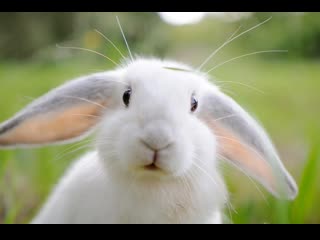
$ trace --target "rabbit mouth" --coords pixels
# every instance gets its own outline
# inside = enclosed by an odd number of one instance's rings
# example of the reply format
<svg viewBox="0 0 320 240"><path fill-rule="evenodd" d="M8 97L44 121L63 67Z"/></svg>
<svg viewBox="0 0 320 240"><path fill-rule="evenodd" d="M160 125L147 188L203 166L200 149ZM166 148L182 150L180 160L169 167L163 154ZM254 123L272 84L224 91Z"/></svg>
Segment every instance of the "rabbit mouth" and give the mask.
<svg viewBox="0 0 320 240"><path fill-rule="evenodd" d="M157 164L153 163L152 164L144 166L144 169L150 171L156 171L161 169L157 166L155 165Z"/></svg>
<svg viewBox="0 0 320 240"><path fill-rule="evenodd" d="M159 151L157 150L152 150L154 151L153 153L152 162L149 164L144 166L143 168L146 170L150 171L154 171L161 170L159 166L158 167L157 163L159 159Z"/></svg>

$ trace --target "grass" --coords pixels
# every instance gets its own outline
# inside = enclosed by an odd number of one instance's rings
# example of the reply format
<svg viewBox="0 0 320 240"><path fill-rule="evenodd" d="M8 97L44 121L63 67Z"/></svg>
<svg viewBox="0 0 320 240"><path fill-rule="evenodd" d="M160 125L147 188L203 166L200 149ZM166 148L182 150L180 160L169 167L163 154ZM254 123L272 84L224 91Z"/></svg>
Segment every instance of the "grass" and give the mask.
<svg viewBox="0 0 320 240"><path fill-rule="evenodd" d="M216 70L213 74L220 80L225 82L216 82L228 93L259 119L270 134L283 159L284 163L297 181L299 188L299 195L294 202L281 201L274 198L259 186L264 197L248 179L236 170L231 168L225 173L231 195L231 202L237 212L232 211L231 216L226 210L226 214L235 223L320 223L320 207L318 203L320 199L319 178L320 162L319 135L320 131L319 126L320 113L318 106L320 102L320 73L319 62L295 61L290 62L264 61L253 59L235 63L231 63ZM27 223L41 206L53 187L74 158L85 150L67 154L68 145L40 148L42 149L0 150L0 223ZM27 104L31 98L36 98L67 80L85 74L108 68L111 66L103 62L72 61L53 63L32 63L27 64L5 63L0 63L0 77L1 81L0 96L0 122L5 120ZM260 89L265 93L256 92L252 87ZM238 82L252 86L246 87Z"/></svg>

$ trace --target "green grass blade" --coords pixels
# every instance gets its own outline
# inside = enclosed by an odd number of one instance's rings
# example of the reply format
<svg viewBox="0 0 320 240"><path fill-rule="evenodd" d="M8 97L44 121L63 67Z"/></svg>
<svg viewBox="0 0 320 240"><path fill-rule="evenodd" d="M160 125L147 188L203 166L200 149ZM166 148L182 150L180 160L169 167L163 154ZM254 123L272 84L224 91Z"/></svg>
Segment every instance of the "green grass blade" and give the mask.
<svg viewBox="0 0 320 240"><path fill-rule="evenodd" d="M313 144L313 145L310 151L309 156L302 174L301 180L299 186L299 194L296 200L292 206L292 217L294 223L305 223L308 215L309 215L314 201L315 196L317 192L317 176L319 171L320 165L320 153L319 144Z"/></svg>

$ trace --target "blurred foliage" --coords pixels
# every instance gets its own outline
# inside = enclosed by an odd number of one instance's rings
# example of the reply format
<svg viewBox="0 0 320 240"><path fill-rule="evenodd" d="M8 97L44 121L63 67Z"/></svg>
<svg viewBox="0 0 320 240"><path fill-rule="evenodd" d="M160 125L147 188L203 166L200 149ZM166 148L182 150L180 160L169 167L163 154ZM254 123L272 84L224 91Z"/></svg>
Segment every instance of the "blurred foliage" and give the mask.
<svg viewBox="0 0 320 240"><path fill-rule="evenodd" d="M319 13L271 13L256 13L255 16L260 22L272 15L274 19L264 26L263 27L264 30L259 32L260 33L250 35L246 40L249 46L255 47L253 46L263 45L267 43L271 48L280 49L289 49L291 57L320 58L320 47L319 43L320 39L320 23L319 19L320 15ZM267 35L262 32L267 32Z"/></svg>
<svg viewBox="0 0 320 240"><path fill-rule="evenodd" d="M98 48L100 46L94 45L89 42L91 34L95 28L102 32L108 31L109 37L119 43L122 38L116 20L115 16L118 15L126 29L125 33L127 38L130 43L137 46L137 49L142 48L138 43L144 44L146 39L148 39L149 32L159 23L157 14L151 13L133 13L129 14L115 13L86 13L72 12L42 13L38 12L34 13L25 13L21 12L13 13L2 13L0 15L0 59L22 59L34 57L48 48L55 46L58 43L69 43L73 44L82 41L79 45Z"/></svg>
<svg viewBox="0 0 320 240"><path fill-rule="evenodd" d="M32 54L42 48L59 41L70 38L74 32L74 27L77 15L76 13L30 13L16 12L18 13L10 12L2 12L0 15L0 46L1 58L5 59L12 58L21 59L32 56Z"/></svg>
<svg viewBox="0 0 320 240"><path fill-rule="evenodd" d="M184 45L184 42L191 42L192 38L196 40L202 38L201 42L213 45L216 39L220 39L226 36L226 32L242 24L244 28L262 21L273 15L273 20L266 24L258 31L238 40L236 45L253 49L263 46L267 46L271 49L288 49L292 57L318 58L320 54L320 28L319 13L253 13L251 17L227 24L223 21L213 21L211 17L205 18L201 24L196 26L183 26L177 31L183 34L176 38L170 38L174 28L169 29L164 22L159 21L160 17L155 13L90 13L80 12L34 13L12 12L8 13L2 12L0 16L0 59L22 59L33 57L48 48L52 51L53 47L58 43L68 43L79 46L92 47L98 49L102 47L102 42L96 42L96 45L89 43L88 40L94 29L98 29L116 42L121 42L122 38L115 17L119 16L123 26L129 43L134 46L137 52L146 53L151 53L162 56L176 45ZM182 39L184 31L192 31L191 39ZM45 57L51 58L52 54Z"/></svg>

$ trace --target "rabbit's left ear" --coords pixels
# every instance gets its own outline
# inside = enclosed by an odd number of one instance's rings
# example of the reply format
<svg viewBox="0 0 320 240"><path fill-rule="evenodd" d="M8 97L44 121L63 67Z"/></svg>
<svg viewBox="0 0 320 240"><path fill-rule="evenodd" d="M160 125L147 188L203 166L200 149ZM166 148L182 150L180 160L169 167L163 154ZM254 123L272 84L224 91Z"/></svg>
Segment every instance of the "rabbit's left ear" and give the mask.
<svg viewBox="0 0 320 240"><path fill-rule="evenodd" d="M213 90L205 95L202 100L199 111L199 116L213 132L217 138L218 146L218 152L222 158L229 160L232 163L265 186L273 194L278 197L283 197L289 199L294 199L297 194L297 187L295 182L283 165L269 137L260 125L230 97L217 90Z"/></svg>
<svg viewBox="0 0 320 240"><path fill-rule="evenodd" d="M69 141L74 141L86 136L87 133L95 127L104 111L111 103L111 96L115 82L112 75L107 72L87 76L73 80L53 90L36 100L26 107L15 116L4 123L0 125L0 147L25 147L45 145Z"/></svg>

